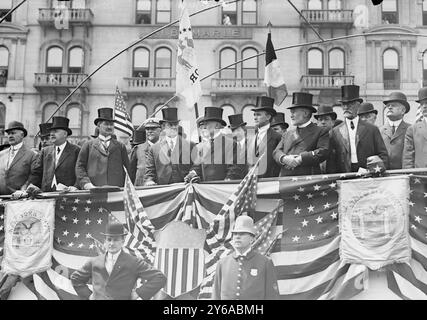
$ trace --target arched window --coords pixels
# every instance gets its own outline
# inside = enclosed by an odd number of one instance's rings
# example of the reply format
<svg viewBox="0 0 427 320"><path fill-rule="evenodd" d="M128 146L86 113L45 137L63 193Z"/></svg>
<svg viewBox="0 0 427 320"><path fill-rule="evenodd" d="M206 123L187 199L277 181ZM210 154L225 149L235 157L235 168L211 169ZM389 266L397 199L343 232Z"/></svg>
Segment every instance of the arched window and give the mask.
<svg viewBox="0 0 427 320"><path fill-rule="evenodd" d="M171 0L157 0L156 17L156 23L170 23L171 21Z"/></svg>
<svg viewBox="0 0 427 320"><path fill-rule="evenodd" d="M0 46L0 87L5 87L7 82L8 74L9 53L8 49L6 47L2 46Z"/></svg>
<svg viewBox="0 0 427 320"><path fill-rule="evenodd" d="M222 16L221 14L222 20L222 24L225 25L237 25L237 2L233 2L225 5L221 7L222 9Z"/></svg>
<svg viewBox="0 0 427 320"><path fill-rule="evenodd" d="M66 116L70 120L69 124L69 128L73 131L73 136L81 136L82 119L82 115L81 108L78 104L72 104L68 107L67 111Z"/></svg>
<svg viewBox="0 0 427 320"><path fill-rule="evenodd" d="M223 110L223 120L225 120L228 124L228 117L229 115L233 115L235 114L235 110L233 106L228 104L226 104L221 107Z"/></svg>
<svg viewBox="0 0 427 320"><path fill-rule="evenodd" d="M336 48L329 51L329 75L344 75L345 73L345 58L344 51Z"/></svg>
<svg viewBox="0 0 427 320"><path fill-rule="evenodd" d="M136 15L136 23L139 24L151 24L151 13L152 1L150 0L137 0Z"/></svg>
<svg viewBox="0 0 427 320"><path fill-rule="evenodd" d="M172 70L172 58L171 60L172 55L171 50L163 47L156 50L155 55L155 77L158 78L171 78Z"/></svg>
<svg viewBox="0 0 427 320"><path fill-rule="evenodd" d="M2 18L5 14L9 13L8 12L12 7L12 0L3 0L1 1L0 2L0 18ZM5 22L11 22L12 20L12 14L11 14L6 17Z"/></svg>
<svg viewBox="0 0 427 320"><path fill-rule="evenodd" d="M235 50L231 48L225 48L220 51L220 68L224 67L233 63L236 61L237 54ZM221 71L220 72L220 78L233 79L237 78L237 70L236 65L235 65Z"/></svg>
<svg viewBox="0 0 427 320"><path fill-rule="evenodd" d="M69 52L68 73L83 73L84 59L84 52L82 48L80 47L72 47Z"/></svg>
<svg viewBox="0 0 427 320"><path fill-rule="evenodd" d="M147 109L145 105L141 104L137 104L133 106L131 110L131 120L134 127L139 127L143 122L143 121L147 119Z"/></svg>
<svg viewBox="0 0 427 320"><path fill-rule="evenodd" d="M341 4L341 0L329 0L328 3L328 10L338 10L342 9Z"/></svg>
<svg viewBox="0 0 427 320"><path fill-rule="evenodd" d="M320 0L309 0L308 3L308 10L322 10L322 1Z"/></svg>
<svg viewBox="0 0 427 320"><path fill-rule="evenodd" d="M47 73L62 73L63 57L63 50L59 47L54 46L56 47L50 47L47 51L46 72Z"/></svg>
<svg viewBox="0 0 427 320"><path fill-rule="evenodd" d="M149 50L145 48L138 48L134 50L133 61L133 67L132 76L135 77L149 77Z"/></svg>
<svg viewBox="0 0 427 320"><path fill-rule="evenodd" d="M4 104L0 102L0 135L4 135L5 124L6 116L6 108Z"/></svg>
<svg viewBox="0 0 427 320"><path fill-rule="evenodd" d="M258 57L256 57L242 62L242 78L251 79L257 79L258 77ZM243 50L242 55L242 59L258 54L257 50L253 48L247 48Z"/></svg>
<svg viewBox="0 0 427 320"><path fill-rule="evenodd" d="M251 25L257 24L257 1L255 0L243 0L242 7L242 24L246 24Z"/></svg>
<svg viewBox="0 0 427 320"><path fill-rule="evenodd" d="M254 119L254 112L251 110L256 107L255 106L255 105L247 105L243 107L242 112L243 116L243 120L248 123L246 124L249 126L255 126Z"/></svg>
<svg viewBox="0 0 427 320"><path fill-rule="evenodd" d="M43 123L47 122L49 118L53 115L57 108L58 107L56 103L49 103L44 106L42 116L42 123Z"/></svg>
<svg viewBox="0 0 427 320"><path fill-rule="evenodd" d="M426 86L427 86L427 49L425 52L424 50L423 57L423 87Z"/></svg>
<svg viewBox="0 0 427 320"><path fill-rule="evenodd" d="M398 17L397 0L383 0L382 5L382 23L385 24L398 24Z"/></svg>
<svg viewBox="0 0 427 320"><path fill-rule="evenodd" d="M323 53L321 50L317 49L310 49L308 52L308 74L311 75L323 75Z"/></svg>
<svg viewBox="0 0 427 320"><path fill-rule="evenodd" d="M399 61L399 57L397 51L393 49L386 49L383 54L383 75L384 89L400 89L400 80Z"/></svg>

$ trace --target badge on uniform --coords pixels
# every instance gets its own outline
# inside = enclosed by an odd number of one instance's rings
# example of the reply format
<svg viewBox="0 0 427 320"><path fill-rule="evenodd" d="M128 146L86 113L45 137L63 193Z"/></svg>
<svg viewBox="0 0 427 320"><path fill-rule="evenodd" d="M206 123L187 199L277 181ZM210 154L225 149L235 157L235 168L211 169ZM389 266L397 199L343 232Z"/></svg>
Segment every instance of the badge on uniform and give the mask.
<svg viewBox="0 0 427 320"><path fill-rule="evenodd" d="M250 274L253 276L257 276L258 274L258 270L256 269L251 269Z"/></svg>

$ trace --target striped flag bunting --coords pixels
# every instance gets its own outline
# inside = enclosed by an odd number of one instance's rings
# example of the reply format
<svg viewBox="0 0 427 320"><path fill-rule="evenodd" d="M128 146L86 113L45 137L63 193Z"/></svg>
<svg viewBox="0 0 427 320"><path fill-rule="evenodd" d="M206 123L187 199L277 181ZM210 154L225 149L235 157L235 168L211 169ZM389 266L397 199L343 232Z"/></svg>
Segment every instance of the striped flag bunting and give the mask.
<svg viewBox="0 0 427 320"><path fill-rule="evenodd" d="M133 126L129 115L127 111L126 104L124 100L123 96L118 87L117 85L116 87L115 97L114 114L115 121L114 124L114 128L128 135L128 136L132 136L133 132Z"/></svg>
<svg viewBox="0 0 427 320"><path fill-rule="evenodd" d="M422 108L420 104L417 109L415 120L415 123L418 122L422 121L424 117L423 118Z"/></svg>

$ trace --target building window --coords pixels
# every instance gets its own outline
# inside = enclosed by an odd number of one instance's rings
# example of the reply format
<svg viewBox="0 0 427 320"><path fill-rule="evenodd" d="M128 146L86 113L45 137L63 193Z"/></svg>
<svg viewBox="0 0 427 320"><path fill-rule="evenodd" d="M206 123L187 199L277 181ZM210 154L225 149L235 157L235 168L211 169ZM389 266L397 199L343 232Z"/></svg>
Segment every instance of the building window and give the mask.
<svg viewBox="0 0 427 320"><path fill-rule="evenodd" d="M383 75L384 89L400 89L400 80L399 61L399 57L397 52L393 49L388 49L384 51L383 58Z"/></svg>
<svg viewBox="0 0 427 320"><path fill-rule="evenodd" d="M329 0L328 3L328 10L341 10L342 8L341 4L341 0Z"/></svg>
<svg viewBox="0 0 427 320"><path fill-rule="evenodd" d="M171 22L171 0L157 0L156 17L156 23L160 24L162 23L166 24Z"/></svg>
<svg viewBox="0 0 427 320"><path fill-rule="evenodd" d="M9 12L12 7L12 0L1 0L0 3L0 19ZM9 14L5 20L5 22L11 22L12 20L12 14Z"/></svg>
<svg viewBox="0 0 427 320"><path fill-rule="evenodd" d="M333 49L329 51L329 75L341 76L345 74L345 64L344 51L340 49Z"/></svg>
<svg viewBox="0 0 427 320"><path fill-rule="evenodd" d="M143 121L147 119L147 109L145 105L141 104L137 104L133 106L131 110L131 120L134 127L139 127L143 122Z"/></svg>
<svg viewBox="0 0 427 320"><path fill-rule="evenodd" d="M308 3L308 10L322 10L322 1L320 0L309 0Z"/></svg>
<svg viewBox="0 0 427 320"><path fill-rule="evenodd" d="M69 127L73 132L73 136L81 136L82 118L82 114L80 106L75 104L73 104L69 106L67 111L66 116L70 121L69 122Z"/></svg>
<svg viewBox="0 0 427 320"><path fill-rule="evenodd" d="M132 77L143 77L148 78L149 76L149 51L145 48L138 48L134 51L133 62L133 66Z"/></svg>
<svg viewBox="0 0 427 320"><path fill-rule="evenodd" d="M220 68L222 68L231 64L235 62L237 57L237 54L235 50L231 48L225 48L220 51ZM236 65L234 65L226 69L220 71L220 78L230 79L234 79L237 78L237 69Z"/></svg>
<svg viewBox="0 0 427 320"><path fill-rule="evenodd" d="M7 82L8 74L8 70L9 54L8 50L6 47L0 46L0 87L5 87Z"/></svg>
<svg viewBox="0 0 427 320"><path fill-rule="evenodd" d="M230 3L223 6L222 7L222 24L225 25L237 25L237 2L233 2L235 3Z"/></svg>
<svg viewBox="0 0 427 320"><path fill-rule="evenodd" d="M258 79L258 56L257 58L253 58L242 62L242 78L249 79ZM248 48L243 50L242 55L242 59L258 54L257 50L252 48Z"/></svg>
<svg viewBox="0 0 427 320"><path fill-rule="evenodd" d="M423 25L427 25L427 0L423 0L422 6L423 14Z"/></svg>
<svg viewBox="0 0 427 320"><path fill-rule="evenodd" d="M423 87L427 86L427 52L426 50L423 54Z"/></svg>
<svg viewBox="0 0 427 320"><path fill-rule="evenodd" d="M57 104L53 103L49 103L44 106L42 114L42 123L48 122L48 120L52 117L54 113L57 109Z"/></svg>
<svg viewBox="0 0 427 320"><path fill-rule="evenodd" d="M5 126L5 122L6 118L5 119L6 113L6 108L4 104L0 102L0 136L4 135Z"/></svg>
<svg viewBox="0 0 427 320"><path fill-rule="evenodd" d="M59 47L52 47L47 50L47 52L46 73L61 73L62 71L63 59L63 50Z"/></svg>
<svg viewBox="0 0 427 320"><path fill-rule="evenodd" d="M69 54L68 73L83 73L84 57L84 53L82 48L78 47L74 47L70 49Z"/></svg>
<svg viewBox="0 0 427 320"><path fill-rule="evenodd" d="M384 0L382 3L382 23L385 24L398 24L398 15L397 4L397 0Z"/></svg>
<svg viewBox="0 0 427 320"><path fill-rule="evenodd" d="M247 25L253 25L257 24L257 0L244 0L242 4L242 24Z"/></svg>
<svg viewBox="0 0 427 320"><path fill-rule="evenodd" d="M222 118L227 122L228 122L228 117L229 115L233 115L235 114L235 110L233 106L228 104L226 104L221 107L223 110L223 114Z"/></svg>
<svg viewBox="0 0 427 320"><path fill-rule="evenodd" d="M167 48L158 48L160 49L156 50L155 57L155 77L158 78L171 78L172 70L172 58L171 60L172 55L171 50Z"/></svg>
<svg viewBox="0 0 427 320"><path fill-rule="evenodd" d="M247 125L250 126L255 126L254 119L254 112L251 110L256 107L254 106L256 105L247 105L242 108L243 119L245 123L246 121L247 123Z"/></svg>
<svg viewBox="0 0 427 320"><path fill-rule="evenodd" d="M136 24L151 24L151 13L152 1L150 0L137 0L136 17Z"/></svg>
<svg viewBox="0 0 427 320"><path fill-rule="evenodd" d="M323 75L323 53L321 50L317 49L310 49L308 52L308 74L311 75Z"/></svg>

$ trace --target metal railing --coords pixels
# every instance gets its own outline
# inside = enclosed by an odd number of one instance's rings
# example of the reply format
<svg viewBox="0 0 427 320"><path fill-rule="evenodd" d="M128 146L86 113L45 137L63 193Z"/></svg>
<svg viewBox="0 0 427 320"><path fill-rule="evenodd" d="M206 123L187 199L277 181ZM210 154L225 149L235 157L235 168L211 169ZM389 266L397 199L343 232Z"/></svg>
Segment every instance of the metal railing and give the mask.
<svg viewBox="0 0 427 320"><path fill-rule="evenodd" d="M312 23L353 23L353 10L302 10L301 12L308 21Z"/></svg>
<svg viewBox="0 0 427 320"><path fill-rule="evenodd" d="M354 84L354 76L339 76L317 75L305 75L301 77L302 87L307 89L311 88L311 89L334 88L339 88L343 85L349 85Z"/></svg>
<svg viewBox="0 0 427 320"><path fill-rule="evenodd" d="M52 87L74 87L78 85L83 79L87 77L87 74L75 73L35 73L35 82L34 86L39 87L39 86Z"/></svg>
<svg viewBox="0 0 427 320"><path fill-rule="evenodd" d="M124 78L127 85L123 90L126 91L149 90L159 91L160 90L175 91L175 82L176 82L175 78L154 78L134 77L129 78Z"/></svg>
<svg viewBox="0 0 427 320"><path fill-rule="evenodd" d="M90 9L72 9L68 8L68 15L70 23L77 22L87 22L87 23L91 22L94 15ZM55 20L61 13L61 9L49 8L40 8L39 11L39 22L51 22Z"/></svg>
<svg viewBox="0 0 427 320"><path fill-rule="evenodd" d="M213 78L211 82L212 89L220 90L247 91L258 91L261 87L263 90L265 86L262 78L250 79L243 78L239 79L229 79Z"/></svg>

